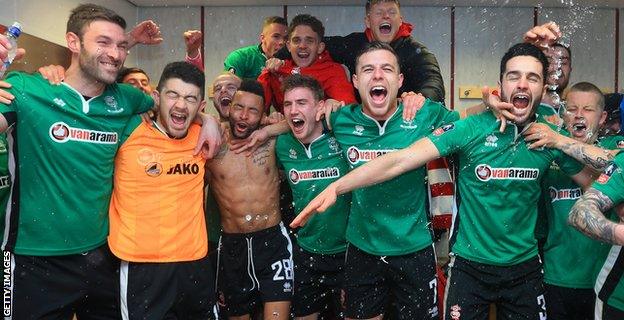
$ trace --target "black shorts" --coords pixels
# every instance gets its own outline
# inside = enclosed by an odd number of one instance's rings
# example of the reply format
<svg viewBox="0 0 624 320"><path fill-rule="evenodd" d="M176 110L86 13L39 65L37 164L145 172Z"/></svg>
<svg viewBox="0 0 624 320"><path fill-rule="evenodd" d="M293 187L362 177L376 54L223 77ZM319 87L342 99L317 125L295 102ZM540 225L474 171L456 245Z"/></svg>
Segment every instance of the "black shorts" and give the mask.
<svg viewBox="0 0 624 320"><path fill-rule="evenodd" d="M155 320L166 319L210 319L214 317L214 310L216 297L214 288L215 282L215 276L208 257L199 260L186 262L148 263L138 263L122 261L120 268L120 288L121 314L124 315L123 319L151 319Z"/></svg>
<svg viewBox="0 0 624 320"><path fill-rule="evenodd" d="M234 234L222 233L218 259L219 263L218 287L223 293L227 312L229 316L239 316L249 314L259 302L292 301L294 279L292 243L284 226L281 223L275 226L255 232L243 234Z"/></svg>
<svg viewBox="0 0 624 320"><path fill-rule="evenodd" d="M429 246L417 252L399 256L378 256L369 254L350 244L346 253L345 276L345 287L346 317L359 319L364 318L371 318L384 313L390 297L395 300L399 319L438 319L437 294L437 283L435 271L436 262L435 262L433 246Z"/></svg>
<svg viewBox="0 0 624 320"><path fill-rule="evenodd" d="M119 298L118 294L119 284L118 279L119 261L110 251L106 244L90 251L80 254L57 256L35 256L15 255L5 251L4 256L5 261L9 258L11 266L8 271L4 264L4 275L11 274L12 288L9 284L10 306L6 304L7 292L5 291L5 319L71 319L74 312L80 320L89 319L120 319ZM7 280L5 276L5 289L7 288ZM10 317L6 312L10 309Z"/></svg>
<svg viewBox="0 0 624 320"><path fill-rule="evenodd" d="M594 320L594 309L596 297L593 288L578 289L545 284L545 295L548 311L548 320Z"/></svg>
<svg viewBox="0 0 624 320"><path fill-rule="evenodd" d="M457 256L453 256L449 265L445 303L445 320L455 320L488 319L488 312L490 304L496 304L497 314L497 319L513 320L520 319L546 319L546 304L544 294L542 267L538 257L512 266L498 266L483 264L467 260Z"/></svg>
<svg viewBox="0 0 624 320"><path fill-rule="evenodd" d="M296 317L300 317L310 315L321 311L329 307L336 315L342 312L340 296L342 287L344 280L344 274L345 252L333 254L320 254L312 253L296 245L296 250L294 255L295 285L292 307L293 312Z"/></svg>

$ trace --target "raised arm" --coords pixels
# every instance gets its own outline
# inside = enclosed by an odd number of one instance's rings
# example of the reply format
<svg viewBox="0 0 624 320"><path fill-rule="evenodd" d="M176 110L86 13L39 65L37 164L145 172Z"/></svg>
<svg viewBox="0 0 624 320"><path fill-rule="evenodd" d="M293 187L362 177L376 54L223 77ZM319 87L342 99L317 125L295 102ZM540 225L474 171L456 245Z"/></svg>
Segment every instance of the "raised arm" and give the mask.
<svg viewBox="0 0 624 320"><path fill-rule="evenodd" d="M597 171L603 171L620 150L608 150L592 145L581 142L556 132L546 125L539 123L534 123L523 133L525 140L531 143L530 148L534 149L542 147L555 148L560 150L571 157Z"/></svg>
<svg viewBox="0 0 624 320"><path fill-rule="evenodd" d="M440 157L440 153L430 139L425 137L417 141L405 149L390 153L369 162L364 165L359 167L331 184L308 204L295 219L291 224L291 227L296 227L304 225L311 215L317 212L323 212L334 203L339 195L344 194L353 190L383 182L389 180L406 172L417 168L432 160Z"/></svg>

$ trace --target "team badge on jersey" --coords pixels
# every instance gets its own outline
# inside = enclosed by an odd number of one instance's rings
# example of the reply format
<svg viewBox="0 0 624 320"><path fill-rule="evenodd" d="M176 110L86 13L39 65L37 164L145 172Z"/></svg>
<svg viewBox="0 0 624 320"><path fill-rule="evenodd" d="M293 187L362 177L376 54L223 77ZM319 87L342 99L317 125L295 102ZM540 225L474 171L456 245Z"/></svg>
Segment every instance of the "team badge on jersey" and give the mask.
<svg viewBox="0 0 624 320"><path fill-rule="evenodd" d="M475 173L478 179L482 181L497 180L536 180L539 175L539 169L533 168L493 168L486 164L479 164L475 169Z"/></svg>
<svg viewBox="0 0 624 320"><path fill-rule="evenodd" d="M293 149L291 148L289 151L289 158L293 159L297 159L297 152Z"/></svg>
<svg viewBox="0 0 624 320"><path fill-rule="evenodd" d="M118 113L123 112L124 109L123 108L119 108L118 104L114 96L107 96L103 98L105 103L108 107L107 111L110 113Z"/></svg>
<svg viewBox="0 0 624 320"><path fill-rule="evenodd" d="M619 167L614 163L611 163L601 174L596 181L599 183L603 184L607 183L613 174L613 173L617 171L618 172L620 171Z"/></svg>
<svg viewBox="0 0 624 320"><path fill-rule="evenodd" d="M340 177L340 172L339 168L335 167L327 167L329 168L307 170L303 170L299 171L295 169L291 169L288 176L292 184L297 184L302 181L313 180L331 179Z"/></svg>
<svg viewBox="0 0 624 320"><path fill-rule="evenodd" d="M6 144L2 141L0 139L0 153L6 153L7 151Z"/></svg>
<svg viewBox="0 0 624 320"><path fill-rule="evenodd" d="M413 122L414 121L413 119L409 121L403 120L403 122L400 126L401 128L406 129L416 129L418 127L416 123L415 125Z"/></svg>
<svg viewBox="0 0 624 320"><path fill-rule="evenodd" d="M442 126L438 128L433 131L433 135L438 136L442 135L444 133L454 129L454 125L452 122L451 124L447 124Z"/></svg>
<svg viewBox="0 0 624 320"><path fill-rule="evenodd" d="M360 125L356 125L354 129L353 134L360 136L362 136L363 135L364 127Z"/></svg>
<svg viewBox="0 0 624 320"><path fill-rule="evenodd" d="M621 140L617 141L616 147L620 149L624 148L624 140Z"/></svg>
<svg viewBox="0 0 624 320"><path fill-rule="evenodd" d="M553 187L549 187L549 192L551 200L553 203L557 201L568 200L575 200L581 197L583 191L579 188L575 188L557 189Z"/></svg>
<svg viewBox="0 0 624 320"><path fill-rule="evenodd" d="M162 165L160 163L156 162L150 162L152 163L148 163L145 168L145 171L147 175L153 177L157 177L161 175L163 171Z"/></svg>
<svg viewBox="0 0 624 320"><path fill-rule="evenodd" d="M340 152L340 148L335 137L330 137L328 140L328 145L330 149L331 150L335 153L336 153Z"/></svg>
<svg viewBox="0 0 624 320"><path fill-rule="evenodd" d="M49 136L54 142L61 143L65 143L71 140L79 142L102 144L116 144L118 141L118 136L116 132L105 132L86 129L78 128L73 128L63 122L57 122L52 124L49 130Z"/></svg>
<svg viewBox="0 0 624 320"><path fill-rule="evenodd" d="M359 162L367 162L391 152L395 151L395 149L377 150L361 150L356 147L352 146L347 151L347 156L348 160L351 164L355 164Z"/></svg>

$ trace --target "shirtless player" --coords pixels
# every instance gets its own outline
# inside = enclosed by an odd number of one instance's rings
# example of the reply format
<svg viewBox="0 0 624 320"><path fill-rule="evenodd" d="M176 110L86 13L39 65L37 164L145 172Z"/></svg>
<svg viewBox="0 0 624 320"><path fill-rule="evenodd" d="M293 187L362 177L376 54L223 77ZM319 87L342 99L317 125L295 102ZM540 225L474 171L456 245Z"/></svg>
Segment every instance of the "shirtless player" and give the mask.
<svg viewBox="0 0 624 320"><path fill-rule="evenodd" d="M264 303L264 319L288 319L293 286L292 244L282 223L279 207L279 181L275 153L275 139L270 140L259 148L249 157L234 153L230 147L233 142L245 139L260 126L260 122L264 114L263 88L256 80L244 80L232 100L229 113L230 130L225 133L225 142L220 153L207 164L210 184L220 209L223 234L220 241L219 254L219 282L227 285L222 287L229 319L250 319L250 314L259 302Z"/></svg>

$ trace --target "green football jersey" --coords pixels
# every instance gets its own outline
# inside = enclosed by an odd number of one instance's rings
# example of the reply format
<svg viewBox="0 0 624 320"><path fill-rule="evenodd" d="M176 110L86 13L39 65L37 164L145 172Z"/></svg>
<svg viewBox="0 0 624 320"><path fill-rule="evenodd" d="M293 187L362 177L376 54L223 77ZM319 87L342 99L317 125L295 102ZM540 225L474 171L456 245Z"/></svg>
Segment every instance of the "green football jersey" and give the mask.
<svg viewBox="0 0 624 320"><path fill-rule="evenodd" d="M624 262L624 252L621 245L613 245L597 277L595 287L595 292L600 300L613 307L624 311ZM624 202L624 170L624 153L620 153L592 185L593 188L599 191L609 198L615 206Z"/></svg>
<svg viewBox="0 0 624 320"><path fill-rule="evenodd" d="M547 221L548 230L544 250L543 265L545 282L557 286L572 288L593 288L597 274L608 253L610 246L605 243L589 238L571 226L567 222L570 210L576 201L582 194L582 189L568 176L562 172L556 164L552 164L545 176L542 183L543 210ZM624 141L624 137L619 136L601 138L597 145L606 149L616 149L619 141Z"/></svg>
<svg viewBox="0 0 624 320"><path fill-rule="evenodd" d="M2 133L0 136L0 235L3 235L4 230L5 226L5 219L6 207L9 200L10 195L11 177L9 174L8 163L8 147L6 138L6 134Z"/></svg>
<svg viewBox="0 0 624 320"><path fill-rule="evenodd" d="M233 72L238 76L244 79L257 79L265 66L267 59L261 49L260 45L253 45L233 50L226 58L224 62L224 70Z"/></svg>
<svg viewBox="0 0 624 320"><path fill-rule="evenodd" d="M9 159L16 164L10 167L14 181L12 195L17 198L19 206L14 206L8 211L10 224L4 238L3 248L19 254L45 256L76 254L90 250L105 243L108 232L108 208L111 194L114 158L124 129L131 115L149 110L154 103L151 98L129 85L108 84L102 94L87 100L78 92L67 84L51 85L38 74L10 73L6 80L13 85L9 90L16 98L10 105L0 104L0 111L11 126L8 131Z"/></svg>
<svg viewBox="0 0 624 320"><path fill-rule="evenodd" d="M346 174L349 169L341 150L335 138L329 134L323 134L306 146L297 140L292 133L290 132L278 136L276 144L276 153L279 163L283 167L293 194L295 209L298 214L310 201L331 183ZM304 227L297 232L297 240L300 246L310 252L322 254L331 254L346 251L346 245L345 234L351 199L350 193L339 196L334 205L324 212L311 217Z"/></svg>
<svg viewBox="0 0 624 320"><path fill-rule="evenodd" d="M529 150L519 128L513 124L509 124L503 134L499 132L500 124L491 112L479 114L437 129L429 137L443 157L456 152L459 157L458 189L461 200L458 215L459 223L455 242L451 251L465 259L491 265L508 266L527 261L537 255L537 245L534 233L537 217L537 203L540 193L540 181L553 160L557 162L564 172L570 175L580 172L583 166L557 149ZM537 122L546 122L542 117L538 117Z"/></svg>
<svg viewBox="0 0 624 320"><path fill-rule="evenodd" d="M415 252L431 245L432 241L426 206L427 192L425 182L426 168L419 168L382 183L353 191L351 211L346 233L347 241L369 254L385 256L402 255ZM355 104L343 107L331 115L332 126L334 134L344 153L351 168L356 168L384 154L405 148L426 135L434 128L445 123L449 123L458 119L458 114L447 109L441 104L428 100L416 115L415 119L409 122L402 119L403 107L400 103L393 115L382 124L362 112L362 105Z"/></svg>

